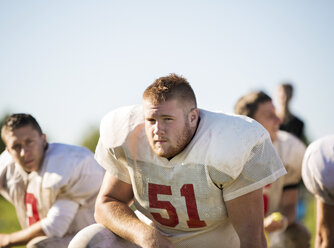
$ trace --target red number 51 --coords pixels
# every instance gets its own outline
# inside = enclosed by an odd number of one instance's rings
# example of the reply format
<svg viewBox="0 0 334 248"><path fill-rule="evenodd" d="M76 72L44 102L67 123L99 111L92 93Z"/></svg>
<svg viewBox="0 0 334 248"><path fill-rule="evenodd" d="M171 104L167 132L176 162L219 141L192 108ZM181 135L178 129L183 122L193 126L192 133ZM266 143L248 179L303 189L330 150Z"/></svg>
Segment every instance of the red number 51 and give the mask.
<svg viewBox="0 0 334 248"><path fill-rule="evenodd" d="M155 220L159 222L160 224L171 227L175 227L179 222L179 221L175 207L168 201L158 201L158 194L167 195L172 195L171 186L162 185L150 183L148 184L149 198L149 205L151 208L166 209L169 218L162 217L160 213L151 213ZM184 184L180 190L181 196L185 197L186 207L189 219L187 222L188 228L197 228L206 226L205 221L200 220L199 216L195 197L193 184Z"/></svg>

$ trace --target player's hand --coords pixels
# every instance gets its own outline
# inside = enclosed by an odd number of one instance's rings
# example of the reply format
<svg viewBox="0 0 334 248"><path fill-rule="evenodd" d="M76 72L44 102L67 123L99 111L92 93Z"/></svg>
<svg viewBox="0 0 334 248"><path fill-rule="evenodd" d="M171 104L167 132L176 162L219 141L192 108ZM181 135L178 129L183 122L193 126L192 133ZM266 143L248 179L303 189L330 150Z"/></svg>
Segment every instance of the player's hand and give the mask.
<svg viewBox="0 0 334 248"><path fill-rule="evenodd" d="M0 248L5 248L9 247L10 243L10 235L8 234L0 234Z"/></svg>
<svg viewBox="0 0 334 248"><path fill-rule="evenodd" d="M143 244L142 242L141 247L146 248L174 248L174 246L170 240L166 237L159 233L156 229L152 228L152 231L146 234L145 236L146 236L143 240Z"/></svg>
<svg viewBox="0 0 334 248"><path fill-rule="evenodd" d="M269 233L272 232L280 230L285 230L287 226L288 222L288 219L280 213L278 212L276 212L268 216L264 219L264 227L265 231Z"/></svg>

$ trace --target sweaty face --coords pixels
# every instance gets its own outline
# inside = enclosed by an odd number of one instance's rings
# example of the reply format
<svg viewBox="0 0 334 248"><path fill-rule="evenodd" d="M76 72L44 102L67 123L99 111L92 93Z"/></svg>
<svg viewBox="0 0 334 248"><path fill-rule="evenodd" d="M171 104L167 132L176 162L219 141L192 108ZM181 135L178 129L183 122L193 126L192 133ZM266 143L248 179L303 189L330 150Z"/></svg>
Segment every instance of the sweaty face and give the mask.
<svg viewBox="0 0 334 248"><path fill-rule="evenodd" d="M264 126L263 127L269 132L272 141L276 140L277 136L277 132L279 128L280 122L279 118L278 117L275 112L275 108L272 102L270 101L263 103L259 104L258 108L254 116L254 119Z"/></svg>
<svg viewBox="0 0 334 248"><path fill-rule="evenodd" d="M184 113L183 108L179 106L177 100L171 100L154 106L150 101L144 99L143 105L145 121L145 130L147 138L151 148L157 156L168 158L170 158L180 153L191 140L196 126L198 115L194 117L191 112L195 111L195 115L198 114L197 109L194 110L189 113Z"/></svg>
<svg viewBox="0 0 334 248"><path fill-rule="evenodd" d="M43 159L44 154L44 150L46 146L46 138L44 134L39 134L39 132L34 129L31 125L29 125L16 129L12 131L8 131L5 135L6 147L7 150L14 159L16 163L18 163L25 171L29 172L38 170L41 163Z"/></svg>

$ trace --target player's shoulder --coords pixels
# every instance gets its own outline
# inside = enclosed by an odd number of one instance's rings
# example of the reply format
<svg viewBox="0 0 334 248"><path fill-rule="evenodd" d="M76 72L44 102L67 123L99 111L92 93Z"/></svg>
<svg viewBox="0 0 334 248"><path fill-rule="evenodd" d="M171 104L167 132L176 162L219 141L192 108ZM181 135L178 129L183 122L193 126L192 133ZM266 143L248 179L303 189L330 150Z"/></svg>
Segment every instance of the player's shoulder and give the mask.
<svg viewBox="0 0 334 248"><path fill-rule="evenodd" d="M305 167L314 167L315 169L319 169L321 168L321 164L323 164L327 162L334 161L334 135L330 135L323 137L313 142L307 147L303 163L304 168Z"/></svg>
<svg viewBox="0 0 334 248"><path fill-rule="evenodd" d="M322 152L326 151L327 150L331 151L333 150L332 148L334 144L334 135L329 135L318 139L314 141L308 146L307 150L309 153Z"/></svg>
<svg viewBox="0 0 334 248"><path fill-rule="evenodd" d="M261 137L267 135L267 131L263 127L263 126L253 119L243 115L239 115L221 112L213 112L205 110L200 110L200 114L202 115L205 122L205 129L209 131L214 131L217 135L221 135L229 137L232 139L235 138L234 142L241 142L245 140L249 142L256 141ZM244 137L241 139L239 138Z"/></svg>
<svg viewBox="0 0 334 248"><path fill-rule="evenodd" d="M84 147L75 145L60 143L49 143L45 155L47 157L59 157L65 160L70 159L68 160L77 159L82 159L88 156L92 156L93 154L90 150Z"/></svg>
<svg viewBox="0 0 334 248"><path fill-rule="evenodd" d="M5 177L7 181L8 184L10 180L12 185L19 181L19 178L26 178L28 174L23 170L21 166L17 164L10 154L5 150L0 156L0 181L4 180Z"/></svg>
<svg viewBox="0 0 334 248"><path fill-rule="evenodd" d="M99 167L97 163L94 159L94 154L88 149L84 147L80 146L73 145L60 143L49 143L44 157L43 166L47 170L58 172L62 174L63 170L68 172L64 174L70 174L72 170L78 167Z"/></svg>
<svg viewBox="0 0 334 248"><path fill-rule="evenodd" d="M200 110L201 120L196 134L194 138L194 145L191 156L194 161L199 161L204 164L212 166L218 170L222 171L233 178L236 178L242 170L243 167L256 145L264 145L265 140L269 141L269 134L261 125L254 120L245 116L230 114L219 112L213 112Z"/></svg>
<svg viewBox="0 0 334 248"><path fill-rule="evenodd" d="M110 112L103 117L101 121L100 128L100 138L105 145L109 147L117 147L122 145L126 140L129 134L136 129L139 125L143 125L144 121L142 106L140 105L134 105L130 106L126 106L118 108Z"/></svg>
<svg viewBox="0 0 334 248"><path fill-rule="evenodd" d="M0 175L6 170L8 170L8 168L15 166L15 162L9 153L6 150L2 152L0 156Z"/></svg>
<svg viewBox="0 0 334 248"><path fill-rule="evenodd" d="M291 142L298 143L302 143L302 141L294 135L286 131L282 130L278 130L277 134L279 139L285 142Z"/></svg>
<svg viewBox="0 0 334 248"><path fill-rule="evenodd" d="M14 161L10 154L9 154L7 150L4 150L0 155L0 166L6 166L12 163L14 163Z"/></svg>
<svg viewBox="0 0 334 248"><path fill-rule="evenodd" d="M277 138L278 142L282 143L285 147L289 147L298 148L305 150L306 148L305 144L298 138L294 135L286 131L282 130L278 130L277 134Z"/></svg>
<svg viewBox="0 0 334 248"><path fill-rule="evenodd" d="M97 174L103 174L103 169L99 165L94 158L94 154L88 149L84 147L73 145L58 143L50 143L46 151L43 162L42 168L40 174L43 178L43 185L46 187L53 187L57 186L66 185L69 180L77 178L84 174L91 174L91 176L95 176Z"/></svg>
<svg viewBox="0 0 334 248"><path fill-rule="evenodd" d="M140 105L131 105L129 106L124 106L117 108L113 110L108 113L102 118L101 125L106 124L118 124L114 122L114 120L125 121L135 119L137 118L138 114L142 113L142 106Z"/></svg>

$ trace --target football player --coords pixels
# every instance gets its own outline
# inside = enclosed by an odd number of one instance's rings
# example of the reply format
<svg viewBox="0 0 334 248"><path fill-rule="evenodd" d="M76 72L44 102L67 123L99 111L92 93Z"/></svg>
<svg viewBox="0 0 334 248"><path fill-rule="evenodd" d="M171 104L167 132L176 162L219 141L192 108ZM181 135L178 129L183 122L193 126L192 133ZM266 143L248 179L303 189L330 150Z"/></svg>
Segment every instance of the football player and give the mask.
<svg viewBox="0 0 334 248"><path fill-rule="evenodd" d="M276 94L277 101L277 105L276 112L279 117L281 121L280 125L280 129L288 132L294 134L294 135L305 143L306 139L305 135L304 134L304 122L299 118L292 113L291 114L290 105L291 101L293 97L294 89L293 85L289 83L283 83L278 86Z"/></svg>
<svg viewBox="0 0 334 248"><path fill-rule="evenodd" d="M22 227L21 231L8 234L0 234L0 248L18 245L27 245L27 247L66 247L74 234L84 227L94 223L94 203L104 175L104 171L95 160L93 154L86 148L75 146L48 142L35 118L28 114L12 114L4 123L1 130L1 136L6 146L6 150L0 155L0 193L15 206L18 219Z"/></svg>
<svg viewBox="0 0 334 248"><path fill-rule="evenodd" d="M260 123L269 133L274 146L288 173L276 181L265 186L263 190L265 220L264 221L265 230L269 233L269 239L274 242L273 234L279 231L283 232L288 226L294 224L296 220L296 215L298 195L298 184L301 179L301 166L306 147L298 138L288 132L279 130L280 120L276 114L272 99L265 93L261 91L253 91L241 97L235 105L234 110L236 114L245 115L254 119ZM281 218L274 218L278 211L283 217ZM288 229L293 230L301 225L296 224L296 227ZM308 238L310 235L306 233L305 234Z"/></svg>
<svg viewBox="0 0 334 248"><path fill-rule="evenodd" d="M142 105L119 108L106 115L101 122L100 138L96 151L96 160L107 170L97 199L95 215L98 224L85 228L74 237L69 247L106 247L183 248L254 247L261 248L266 246L263 228L263 208L262 187L273 182L286 172L272 145L267 131L260 125L249 118L230 115L198 109L194 92L186 79L174 73L168 76L159 78L144 91ZM133 202L138 211L145 216L138 218L129 206Z"/></svg>
<svg viewBox="0 0 334 248"><path fill-rule="evenodd" d="M334 247L334 135L329 135L311 143L307 149L304 157L302 169L302 177L306 187L316 198L317 213L316 224L315 248L327 248Z"/></svg>

